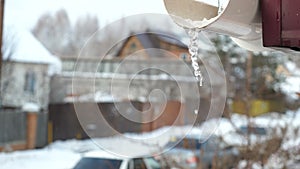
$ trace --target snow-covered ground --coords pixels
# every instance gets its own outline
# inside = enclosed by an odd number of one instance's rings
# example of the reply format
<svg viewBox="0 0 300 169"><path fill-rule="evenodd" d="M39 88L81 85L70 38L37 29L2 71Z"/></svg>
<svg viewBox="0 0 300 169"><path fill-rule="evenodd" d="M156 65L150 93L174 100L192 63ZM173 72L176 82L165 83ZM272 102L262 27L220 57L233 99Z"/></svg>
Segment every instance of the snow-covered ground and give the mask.
<svg viewBox="0 0 300 169"><path fill-rule="evenodd" d="M167 143L171 136L177 135L194 134L204 135L209 134L223 135L225 136L234 131L234 128L228 119L212 119L205 122L202 126L191 128L191 126L175 127L165 127L152 132L140 134L128 133L121 136L117 136L105 138L101 138L86 140L79 140L57 141L42 149L34 150L11 152L13 153L0 153L0 169L41 169L39 168L48 169L71 169L81 157L82 153L92 150L109 151L117 155L126 156L134 156L138 154L148 154L150 155L158 151L160 147ZM300 128L300 109L296 112L288 112L278 117L277 113L271 113L267 115L261 116L251 119L257 126L266 127L270 127L283 126L287 125L293 129ZM232 122L238 126L246 125L247 121L246 117L239 115L233 115ZM286 141L283 145L284 148L294 147L300 145L300 138L297 137L292 140ZM228 142L237 143L236 138L228 137ZM290 131L290 137L294 136ZM217 126L216 128L209 126ZM209 131L210 128L213 131Z"/></svg>
<svg viewBox="0 0 300 169"><path fill-rule="evenodd" d="M42 169L40 168L47 169L71 169L76 162L80 159L80 154L74 152L70 150L65 149L49 148L43 148L45 149L37 150L22 151L10 153L1 153L0 156L0 168L3 169Z"/></svg>

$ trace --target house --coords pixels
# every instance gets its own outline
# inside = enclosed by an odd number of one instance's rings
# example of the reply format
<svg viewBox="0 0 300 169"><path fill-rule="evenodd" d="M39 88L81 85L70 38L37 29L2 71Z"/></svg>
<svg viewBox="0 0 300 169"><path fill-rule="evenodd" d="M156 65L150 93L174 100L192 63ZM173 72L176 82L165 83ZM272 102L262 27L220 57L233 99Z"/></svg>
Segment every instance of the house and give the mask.
<svg viewBox="0 0 300 169"><path fill-rule="evenodd" d="M218 68L206 66L210 69L209 75L203 66L201 69L205 78L205 85L201 88L193 75L191 63L188 57L188 49L179 36L153 32L148 32L141 34L131 35L111 50L108 57L104 56L98 57L61 57L62 63L62 73L52 76L51 84L50 105L50 123L52 127L50 140L54 139L86 138L86 132L92 136L108 136L112 134L126 132L140 132L153 130L163 126L178 125L197 124L206 119L212 104L216 104L222 107L222 97L215 96L211 102L211 86L214 86L214 92L219 96L224 94L224 79L220 76ZM103 125L108 122L114 130L113 132L107 131ZM100 121L107 117L106 122L101 122L94 120L102 116ZM147 121L136 125L135 120ZM67 119L72 119L72 122L62 123ZM67 128L63 131L56 130L58 128ZM215 117L214 112L209 117ZM221 109L217 114L223 113ZM219 111L216 108L211 111ZM140 107L141 111L136 112ZM207 45L204 50L208 50ZM121 108L117 106L122 104Z"/></svg>
<svg viewBox="0 0 300 169"><path fill-rule="evenodd" d="M140 132L153 130L163 126L174 125L193 124L197 119L197 115L194 110L201 104L203 106L199 112L199 117L202 116L202 112L208 112L209 106L206 101L199 101L200 96L198 83L192 73L191 65L188 57L188 49L186 45L173 36L168 36L156 33L144 33L146 34L133 35L123 41L115 55L109 58L105 57L61 57L62 63L62 73L52 76L51 84L50 105L50 122L53 127L51 139L63 139L72 138L62 131L54 130L57 128L66 128L73 137L79 138L87 136L82 131L82 127L87 133L93 129L94 133L90 135L103 136L104 133L109 134L113 134L116 132L107 132L103 126L104 123L96 122L97 117L92 117L101 114L110 123L109 119L113 119L112 126L119 132ZM149 118L157 117L149 122L130 128L136 123L129 123L128 118L138 119L144 121L150 121ZM135 112L135 107L132 107L133 103L142 106L142 112L148 111L148 113ZM64 123L58 122L62 119L73 119L71 123ZM120 109L113 107L118 105L122 105ZM129 113L127 117L124 118L124 113ZM205 97L204 92L200 97ZM79 126L78 118L81 124ZM163 112L161 108L165 108Z"/></svg>
<svg viewBox="0 0 300 169"><path fill-rule="evenodd" d="M122 58L127 57L130 55L140 55L137 57L142 57L145 59L147 59L155 57L161 57L159 58L166 57L174 57L177 59L190 60L189 58L189 54L187 45L180 41L180 37L177 36L179 35L172 35L168 33L164 32L154 31L149 31L145 33L135 34L133 34L124 40L122 47L120 49L117 54L117 57ZM160 49L168 52L163 55L156 56L155 49Z"/></svg>
<svg viewBox="0 0 300 169"><path fill-rule="evenodd" d="M3 108L7 108L20 109L24 104L28 102L32 102L38 104L42 111L47 112L48 102L49 104L50 82L50 76L60 71L60 60L54 56L50 54L47 50L39 41L35 39L33 35L29 32L21 30L9 28L4 29L4 36L8 39L9 37L13 37L15 41L4 40L4 54L2 72L1 90L2 102L1 104ZM13 45L9 43L16 43Z"/></svg>
<svg viewBox="0 0 300 169"><path fill-rule="evenodd" d="M44 146L47 142L47 122L50 87L50 76L60 71L60 60L54 56L50 54L40 42L36 40L30 32L12 27L8 27L6 26L4 30L3 57L1 76L0 123L2 127L0 129L0 151L5 150L7 151L19 149L24 149ZM35 115L31 116L34 112Z"/></svg>
<svg viewBox="0 0 300 169"><path fill-rule="evenodd" d="M129 97L125 92L119 92L117 96L119 100L146 100L150 91L157 85L164 86L162 91L169 91L167 98L180 100L179 92L173 89L177 87L174 79L170 78L168 74L174 75L178 77L178 82L187 83L193 83L196 81L191 73L191 68L188 56L188 49L186 45L177 39L175 35L171 35L160 33L148 33L132 35L123 41L121 47L113 50L117 50L116 55L108 60L106 56L97 58L87 57L61 57L62 61L62 73L52 77L51 85L52 91L50 97L50 103L60 103L71 99L80 100L90 93L100 92L106 95L112 95L111 90L111 84L110 79L114 78L116 83L119 83L115 90L124 91L126 84L131 81L133 86L139 86L132 89ZM130 79L136 75L135 82ZM190 97L193 93L187 92ZM135 56L130 55L134 53ZM143 69L145 68L152 68L150 69Z"/></svg>
<svg viewBox="0 0 300 169"><path fill-rule="evenodd" d="M48 102L49 88L50 79L47 75L48 69L48 64L44 63L32 63L28 62L8 61L3 61L2 88L2 108L21 109L24 104L31 102L38 104L40 107L42 112L47 111Z"/></svg>
<svg viewBox="0 0 300 169"><path fill-rule="evenodd" d="M116 65L121 65L122 59L111 59L109 60L102 60L103 69L95 67L95 72L89 71L78 68L82 71L66 71L64 68L61 74L53 76L51 82L51 88L54 90L51 92L50 117L49 123L53 126L52 134L49 140L56 139L87 138L86 133L93 137L111 136L117 132L121 133L126 132L139 132L150 131L166 125L181 125L186 123L183 118L187 107L192 107L197 108L197 104L185 106L194 102L187 101L187 104L182 104L180 101L195 96L193 92L198 89L190 83L196 82L193 76L189 77L177 74L177 82L162 72L157 73L152 71L148 74L136 74L140 66L144 65L152 67L167 67L171 62L151 62L143 60L132 60L123 66L132 68L121 73L115 71ZM71 65L78 66L96 62L96 59L87 58L79 59L74 59L72 64L72 59L62 59L64 65L65 60L68 64L67 68ZM154 89L160 90L164 92L167 100L163 100L154 93L149 101L148 97ZM174 62L172 70L175 72L184 68L181 62ZM181 85L186 92L180 93L177 85ZM162 103L166 103L166 107L165 111L161 112ZM137 123L127 118L136 120L147 121L142 123ZM140 111L136 111L138 105L142 107ZM62 122L68 119L73 122ZM111 127L107 128L107 122ZM67 130L56 130L62 128ZM157 117L154 121L153 117ZM112 127L115 131L111 131ZM184 71L179 72L184 74Z"/></svg>

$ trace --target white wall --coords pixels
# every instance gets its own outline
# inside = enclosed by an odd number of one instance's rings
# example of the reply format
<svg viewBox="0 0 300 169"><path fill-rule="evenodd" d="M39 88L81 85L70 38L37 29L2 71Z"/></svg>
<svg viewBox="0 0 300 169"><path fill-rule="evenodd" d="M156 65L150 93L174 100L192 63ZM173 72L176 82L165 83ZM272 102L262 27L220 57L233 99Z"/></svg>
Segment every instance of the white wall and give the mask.
<svg viewBox="0 0 300 169"><path fill-rule="evenodd" d="M4 62L2 70L1 92L2 98L2 105L5 107L12 107L21 108L24 103L29 102L33 102L38 104L42 108L46 110L48 106L50 89L49 87L50 83L48 73L48 65L44 64L31 63L9 62ZM27 72L34 72L35 76L34 92L24 90L26 75Z"/></svg>

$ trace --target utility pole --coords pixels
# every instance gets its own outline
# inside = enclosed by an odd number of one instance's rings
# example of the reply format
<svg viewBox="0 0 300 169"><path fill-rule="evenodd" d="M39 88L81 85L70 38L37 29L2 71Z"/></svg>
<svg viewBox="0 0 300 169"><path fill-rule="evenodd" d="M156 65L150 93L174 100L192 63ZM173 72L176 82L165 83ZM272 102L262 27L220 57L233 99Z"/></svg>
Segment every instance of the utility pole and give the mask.
<svg viewBox="0 0 300 169"><path fill-rule="evenodd" d="M3 37L3 28L4 12L4 0L0 0L1 5L0 8L0 50L1 48L0 55L0 80L1 82L2 65L2 61L3 57L2 52L2 45L3 39L2 41Z"/></svg>
<svg viewBox="0 0 300 169"><path fill-rule="evenodd" d="M3 58L2 47L3 43L2 45L3 39L3 29L4 13L4 3L5 5L4 1L6 0L0 0L1 5L0 8L0 110L2 107L2 90L1 92L2 88L2 62Z"/></svg>

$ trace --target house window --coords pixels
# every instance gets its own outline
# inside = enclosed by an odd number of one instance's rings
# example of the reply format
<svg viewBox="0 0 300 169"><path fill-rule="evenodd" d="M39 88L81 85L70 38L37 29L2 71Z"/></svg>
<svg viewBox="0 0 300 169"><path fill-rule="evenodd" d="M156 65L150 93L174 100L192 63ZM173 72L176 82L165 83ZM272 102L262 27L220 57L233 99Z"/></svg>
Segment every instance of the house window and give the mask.
<svg viewBox="0 0 300 169"><path fill-rule="evenodd" d="M113 73L117 71L121 71L119 70L117 70L119 65L119 63L117 62L111 62L111 72L113 72Z"/></svg>
<svg viewBox="0 0 300 169"><path fill-rule="evenodd" d="M137 45L135 43L131 43L128 50L127 51L127 55L129 55L135 52L137 48Z"/></svg>
<svg viewBox="0 0 300 169"><path fill-rule="evenodd" d="M186 53L181 53L180 55L181 59L186 60L187 60L188 56L188 54Z"/></svg>
<svg viewBox="0 0 300 169"><path fill-rule="evenodd" d="M130 46L131 51L132 50L135 50L136 48L136 44L134 43L133 42Z"/></svg>
<svg viewBox="0 0 300 169"><path fill-rule="evenodd" d="M103 66L104 66L104 71L102 72L109 73L111 72L111 63L109 62L105 62Z"/></svg>
<svg viewBox="0 0 300 169"><path fill-rule="evenodd" d="M63 64L63 70L66 71L73 71L75 66L75 63L72 61L64 61Z"/></svg>
<svg viewBox="0 0 300 169"><path fill-rule="evenodd" d="M36 74L34 72L30 71L28 72L27 72L25 76L25 80L24 91L29 92L33 94L35 92L36 78Z"/></svg>

